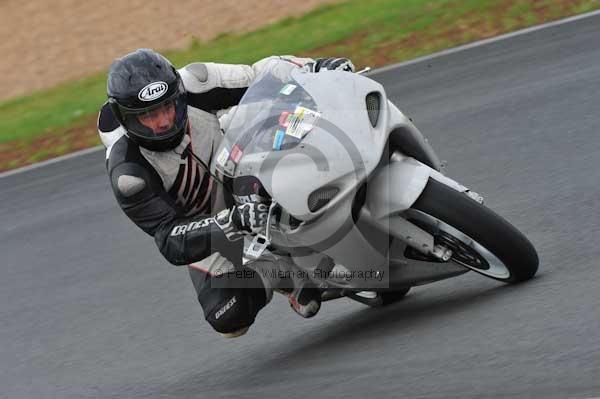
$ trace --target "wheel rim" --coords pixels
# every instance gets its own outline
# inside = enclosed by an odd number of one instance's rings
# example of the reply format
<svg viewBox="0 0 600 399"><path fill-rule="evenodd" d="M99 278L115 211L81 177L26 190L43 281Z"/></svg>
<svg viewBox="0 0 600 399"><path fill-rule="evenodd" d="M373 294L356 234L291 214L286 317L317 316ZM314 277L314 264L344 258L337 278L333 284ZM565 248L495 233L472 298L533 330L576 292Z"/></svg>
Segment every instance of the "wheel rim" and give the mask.
<svg viewBox="0 0 600 399"><path fill-rule="evenodd" d="M418 210L410 209L407 213L410 219L414 219L420 222L416 224L434 236L435 243L445 246L453 251L451 261L487 276L498 279L505 280L510 278L511 274L509 270L502 261L481 244L464 233L435 217Z"/></svg>

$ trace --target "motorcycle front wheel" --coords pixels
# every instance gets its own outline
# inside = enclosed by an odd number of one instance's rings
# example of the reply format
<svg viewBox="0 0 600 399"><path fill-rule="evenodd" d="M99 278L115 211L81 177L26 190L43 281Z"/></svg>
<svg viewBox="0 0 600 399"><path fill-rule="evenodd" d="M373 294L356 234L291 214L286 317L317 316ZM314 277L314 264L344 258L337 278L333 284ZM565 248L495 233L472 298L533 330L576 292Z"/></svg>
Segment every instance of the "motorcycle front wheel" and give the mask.
<svg viewBox="0 0 600 399"><path fill-rule="evenodd" d="M452 250L451 261L468 268L487 277L507 283L518 283L532 278L537 273L539 261L537 253L530 241L518 230L504 219L486 207L466 195L430 178L424 190L411 209L406 211L406 217L414 223L434 236L435 244Z"/></svg>

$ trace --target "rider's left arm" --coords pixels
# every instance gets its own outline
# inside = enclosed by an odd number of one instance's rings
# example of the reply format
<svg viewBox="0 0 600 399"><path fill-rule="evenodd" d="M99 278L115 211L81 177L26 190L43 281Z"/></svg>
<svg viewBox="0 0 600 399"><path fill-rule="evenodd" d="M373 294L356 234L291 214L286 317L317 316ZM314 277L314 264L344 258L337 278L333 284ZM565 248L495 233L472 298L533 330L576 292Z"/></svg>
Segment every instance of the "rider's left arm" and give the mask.
<svg viewBox="0 0 600 399"><path fill-rule="evenodd" d="M240 64L203 63L199 62L189 64L178 70L181 76L188 94L188 105L213 113L227 109L238 104L244 94L254 79L266 68L272 68L273 64L278 62L291 63L299 67L314 63L314 59L296 57L289 55L268 57L258 61L251 66Z"/></svg>

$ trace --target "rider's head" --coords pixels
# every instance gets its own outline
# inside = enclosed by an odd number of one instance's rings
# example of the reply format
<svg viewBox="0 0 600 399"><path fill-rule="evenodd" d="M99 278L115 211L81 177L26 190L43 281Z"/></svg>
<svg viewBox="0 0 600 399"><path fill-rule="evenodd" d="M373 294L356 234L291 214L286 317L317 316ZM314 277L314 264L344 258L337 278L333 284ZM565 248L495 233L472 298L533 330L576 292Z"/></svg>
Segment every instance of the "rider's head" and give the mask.
<svg viewBox="0 0 600 399"><path fill-rule="evenodd" d="M126 130L129 138L143 147L155 151L166 151L174 148L181 142L187 127L187 109L186 92L180 75L169 61L161 55L149 49L139 49L114 61L109 70L107 86L108 100L112 110L116 117Z"/></svg>

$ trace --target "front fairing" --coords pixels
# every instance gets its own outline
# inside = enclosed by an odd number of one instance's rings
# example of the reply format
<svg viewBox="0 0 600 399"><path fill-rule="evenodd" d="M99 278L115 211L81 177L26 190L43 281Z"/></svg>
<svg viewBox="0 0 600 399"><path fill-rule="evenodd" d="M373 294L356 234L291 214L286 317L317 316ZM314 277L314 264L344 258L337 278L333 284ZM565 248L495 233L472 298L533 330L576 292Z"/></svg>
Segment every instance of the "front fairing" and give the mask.
<svg viewBox="0 0 600 399"><path fill-rule="evenodd" d="M255 176L270 196L292 215L301 220L311 220L320 211L310 211L307 200L311 193L326 185L337 187L339 195L330 203L333 204L361 184L377 165L383 152L387 136L387 102L383 88L377 83L365 77L341 71L326 71L315 74L307 72L289 63L282 68L281 64L257 77L239 104L228 129L212 163L212 171L230 177ZM372 126L367 115L365 102L366 94L377 92L382 100L378 124Z"/></svg>

